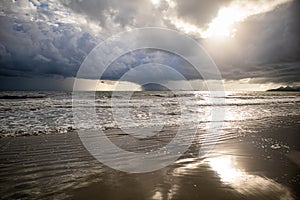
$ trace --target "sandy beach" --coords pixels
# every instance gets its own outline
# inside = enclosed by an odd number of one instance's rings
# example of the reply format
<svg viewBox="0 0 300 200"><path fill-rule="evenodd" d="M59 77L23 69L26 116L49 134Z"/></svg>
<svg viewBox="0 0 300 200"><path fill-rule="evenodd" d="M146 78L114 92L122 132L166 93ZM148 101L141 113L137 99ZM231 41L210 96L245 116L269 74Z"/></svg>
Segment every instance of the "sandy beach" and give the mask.
<svg viewBox="0 0 300 200"><path fill-rule="evenodd" d="M118 171L105 166L92 157L83 146L76 132L25 137L1 138L0 159L1 197L5 199L127 199L278 199L283 200L296 199L300 198L300 175L299 156L300 148L299 132L300 128L299 117L276 117L259 120L252 120L240 122L231 122L230 129L225 132L232 137L220 138L211 153L200 157L199 150L199 145L196 141L186 153L170 166L154 172L138 174L132 174ZM118 134L118 130L110 130L106 133L112 137L126 137ZM199 130L199 135L204 134Z"/></svg>

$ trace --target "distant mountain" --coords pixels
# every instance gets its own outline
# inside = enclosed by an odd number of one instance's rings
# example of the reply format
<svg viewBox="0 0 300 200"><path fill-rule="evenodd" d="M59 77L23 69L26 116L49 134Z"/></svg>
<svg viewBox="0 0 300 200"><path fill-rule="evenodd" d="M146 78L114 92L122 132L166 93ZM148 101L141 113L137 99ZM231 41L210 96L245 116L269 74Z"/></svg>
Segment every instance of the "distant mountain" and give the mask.
<svg viewBox="0 0 300 200"><path fill-rule="evenodd" d="M143 91L169 91L171 90L162 85L154 83L148 83L150 84L146 84L142 86Z"/></svg>
<svg viewBox="0 0 300 200"><path fill-rule="evenodd" d="M295 91L300 91L300 87L292 87L289 86L285 87L281 87L274 89L270 89L266 91L292 91L290 92Z"/></svg>

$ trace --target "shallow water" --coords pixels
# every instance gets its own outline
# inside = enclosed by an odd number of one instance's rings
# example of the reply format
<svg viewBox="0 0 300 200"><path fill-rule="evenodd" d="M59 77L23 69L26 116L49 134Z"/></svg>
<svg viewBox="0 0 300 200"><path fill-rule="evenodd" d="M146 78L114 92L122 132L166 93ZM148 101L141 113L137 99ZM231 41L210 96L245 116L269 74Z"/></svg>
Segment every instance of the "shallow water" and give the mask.
<svg viewBox="0 0 300 200"><path fill-rule="evenodd" d="M103 129L120 127L125 128L175 126L181 123L192 124L200 127L211 120L211 113L213 108L218 109L225 109L226 112L223 120L228 121L239 121L253 119L262 119L266 117L277 116L292 116L299 115L300 97L300 92L227 92L225 98L214 97L208 92L178 92L174 95L172 92L154 91L148 92L135 92L129 102L122 98L125 93L97 92L94 100L97 117L97 122L91 123L94 119L87 119L81 123L74 124L72 108L72 93L68 92L0 92L0 137L27 135L36 135L56 133L64 133L72 131L76 129ZM91 96L93 93L85 91L84 96Z"/></svg>

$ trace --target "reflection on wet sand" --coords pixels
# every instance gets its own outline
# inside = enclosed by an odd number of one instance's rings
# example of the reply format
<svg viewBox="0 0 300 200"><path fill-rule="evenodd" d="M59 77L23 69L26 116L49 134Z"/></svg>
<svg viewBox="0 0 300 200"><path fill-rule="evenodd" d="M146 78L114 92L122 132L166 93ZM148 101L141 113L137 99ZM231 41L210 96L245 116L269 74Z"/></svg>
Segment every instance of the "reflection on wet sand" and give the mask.
<svg viewBox="0 0 300 200"><path fill-rule="evenodd" d="M240 193L247 195L260 195L258 194L271 195L278 194L280 198L279 199L289 200L293 199L292 195L288 189L275 181L267 178L256 175L249 174L238 167L238 163L233 156L227 155L223 156L208 158L207 160L212 169L218 174L220 178L223 183L228 185Z"/></svg>
<svg viewBox="0 0 300 200"><path fill-rule="evenodd" d="M220 199L228 199L232 200L237 199L260 199L289 200L296 199L291 191L288 187L271 177L264 176L260 171L254 169L259 169L266 172L273 169L261 163L259 159L253 159L253 155L261 154L261 152L250 148L251 146L245 145L245 141L240 142L236 140L231 143L219 145L214 152L203 157L183 157L171 166L155 172L143 174L130 174L111 170L111 175L108 180L115 180L111 183L99 182L88 187L80 189L73 193L75 199L82 199L87 197L87 193L89 199L97 199L100 197L104 199L155 199L159 200L164 199L212 199L216 200ZM283 169L285 164L279 164L273 170Z"/></svg>
<svg viewBox="0 0 300 200"><path fill-rule="evenodd" d="M237 168L236 167L237 163L235 162L234 161L232 156L227 155L225 156L214 157L207 159L209 163L209 164L214 171L218 174L222 182L226 183L233 184L237 183L242 177L242 176L246 176Z"/></svg>
<svg viewBox="0 0 300 200"><path fill-rule="evenodd" d="M173 170L174 176L178 176L183 177L189 175L197 176L201 171L206 174L207 176L211 176L210 180L206 183L210 186L213 175L208 175L210 170L212 170L219 177L215 177L215 185L220 181L219 189L224 190L222 189L228 190L227 196L231 191L234 195L235 191L243 196L235 195L238 199L242 197L249 199L271 199L290 200L294 199L293 195L288 188L277 182L269 178L249 173L238 165L241 164L237 161L236 157L231 155L227 155L223 152L220 154L215 153L202 160L200 159L183 159L177 162L181 166ZM203 181L194 182L194 187L201 187L198 192L203 192L205 187L203 183L199 185L196 184ZM225 196L219 195L213 196L217 199L226 199ZM206 178L204 174L201 175L197 178L205 180ZM182 186L176 185L176 190L171 190L179 192L178 188ZM210 196L206 195L203 196L204 192L200 195L205 198ZM174 196L182 196L182 194L173 195ZM223 192L218 191L220 195ZM207 170L205 173L203 170ZM182 182L181 185L185 185ZM166 199L172 199L171 197Z"/></svg>

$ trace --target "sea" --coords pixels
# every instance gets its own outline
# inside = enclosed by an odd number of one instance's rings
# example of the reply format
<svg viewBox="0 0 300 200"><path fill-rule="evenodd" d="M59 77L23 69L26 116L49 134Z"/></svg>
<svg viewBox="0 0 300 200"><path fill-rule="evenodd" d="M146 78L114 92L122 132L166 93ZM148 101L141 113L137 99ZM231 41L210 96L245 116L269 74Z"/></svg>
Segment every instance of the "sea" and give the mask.
<svg viewBox="0 0 300 200"><path fill-rule="evenodd" d="M90 119L85 122L81 123L79 127L74 124L74 113L72 108L74 96L71 92L38 92L19 91L15 92L0 92L0 137L28 136L46 134L59 134L69 132L78 129L106 129L122 127L127 128L161 126L175 126L182 122L202 126L212 120L212 109L221 108L224 116L221 120L225 122L264 119L269 117L282 116L296 116L300 115L299 109L300 101L300 92L227 92L222 96L215 96L209 92L193 91L184 91L175 93L170 91L156 91L136 92L127 94L124 92L115 93L111 92L86 92L83 94L93 100L93 105L96 110L97 116L97 123L92 123L93 127L91 127ZM115 115L117 113L121 114L126 111L126 115L122 116L124 120L115 120L121 117Z"/></svg>

